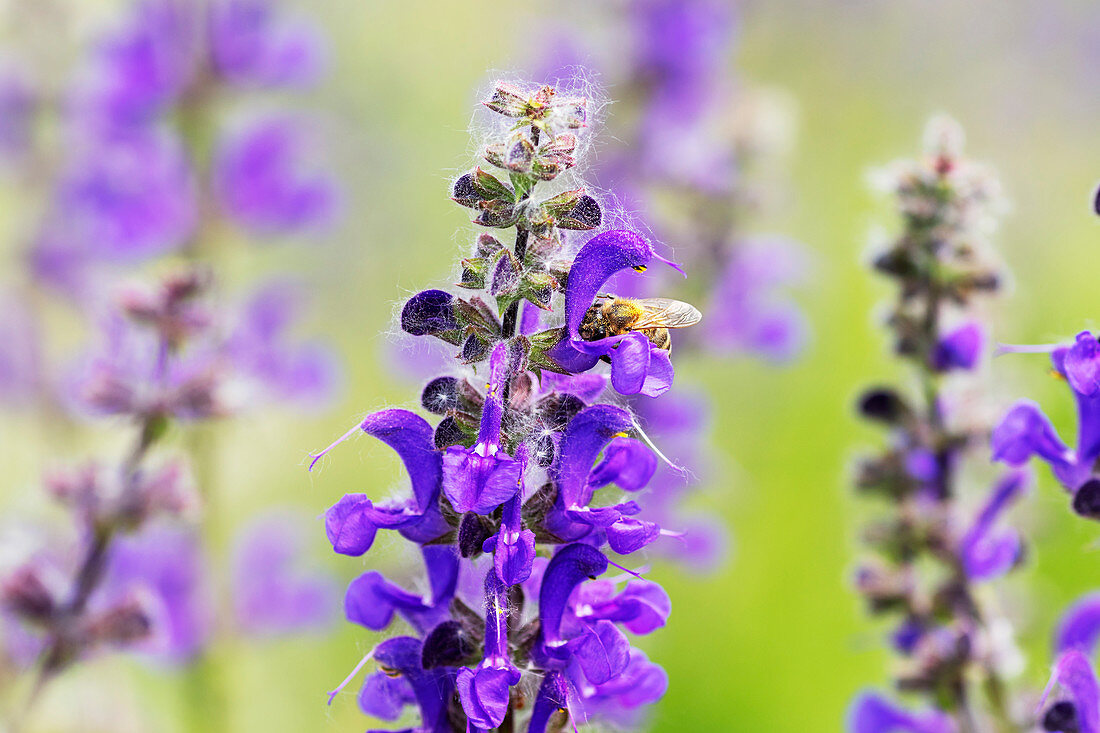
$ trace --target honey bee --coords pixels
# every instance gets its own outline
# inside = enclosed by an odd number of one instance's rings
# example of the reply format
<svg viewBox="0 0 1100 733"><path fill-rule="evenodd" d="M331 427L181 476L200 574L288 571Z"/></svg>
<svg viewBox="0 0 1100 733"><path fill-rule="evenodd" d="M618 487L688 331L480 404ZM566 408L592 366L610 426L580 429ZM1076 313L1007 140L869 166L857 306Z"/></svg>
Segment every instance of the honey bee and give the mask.
<svg viewBox="0 0 1100 733"><path fill-rule="evenodd" d="M660 349L671 350L670 329L690 327L702 319L702 313L691 304L665 298L631 299L601 294L586 312L579 327L579 334L583 340L592 341L633 332L642 332L653 345Z"/></svg>

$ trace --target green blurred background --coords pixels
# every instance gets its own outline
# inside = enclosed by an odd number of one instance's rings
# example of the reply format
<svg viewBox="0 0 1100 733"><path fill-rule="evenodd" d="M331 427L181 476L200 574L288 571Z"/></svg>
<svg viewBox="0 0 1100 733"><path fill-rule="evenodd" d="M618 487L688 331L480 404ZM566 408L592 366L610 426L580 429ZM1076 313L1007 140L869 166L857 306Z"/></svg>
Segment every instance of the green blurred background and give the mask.
<svg viewBox="0 0 1100 733"><path fill-rule="evenodd" d="M1096 70L1100 57L1100 12L1088 2L832 0L744 5L742 39L731 72L790 93L799 104L798 142L790 163L790 203L753 226L801 239L817 255L811 281L798 296L811 318L813 337L804 359L782 369L749 359L698 362L678 368L678 385L700 384L713 395L719 470L702 491L704 505L721 514L733 533L731 556L717 572L697 576L658 563L651 575L665 584L675 604L668 627L641 641L651 658L665 666L672 682L653 719L656 731L839 731L851 695L866 686L884 686L891 660L880 642L886 630L866 617L848 582L858 554L858 526L876 507L855 497L849 482L854 457L881 437L855 420L850 405L863 384L905 377L891 358L877 315L890 290L865 270L870 230L897 228L888 204L867 191L867 168L917 153L924 121L935 111L952 113L967 129L969 154L997 168L1013 208L994 239L1014 279L991 309L996 339L1024 344L1064 339L1096 322L1099 223L1086 202L1100 174ZM334 74L308 103L324 116L328 146L348 185L347 221L331 240L304 252L286 245L266 251L227 247L219 265L243 283L264 269L297 268L311 285L314 317L302 330L333 340L347 364L346 389L338 402L319 415L248 418L209 430L220 474L212 532L218 549L250 514L270 504L288 504L314 518L346 491L383 494L402 480L399 465L384 448L362 440L347 447L310 475L303 460L370 409L414 403L418 387L395 372L391 337L393 308L412 290L444 283L471 232L465 212L448 200L448 178L473 161L467 123L493 69L511 73L531 59L545 13L567 24L574 8L547 3L327 0L303 5L332 36ZM200 731L221 716L233 731L357 731L369 726L348 693L327 709L324 696L375 641L360 628L338 623L332 634L266 642L232 641L218 646L196 672L157 669L119 657L100 659L54 686L44 703L43 730ZM1019 683L1035 687L1045 682L1051 624L1077 593L1100 586L1096 526L1070 517L1067 501L1045 470L1037 470L1037 489L1012 517L1028 530L1032 552L1026 567L994 590L1017 626L1029 666ZM0 446L6 510L59 519L37 495L37 475L56 453L32 417L5 418ZM1065 385L1048 378L1044 357L1012 356L993 361L984 373L999 405L1026 394L1042 403L1067 438L1073 438L1073 408ZM312 538L318 560L347 581L367 566L403 567L403 546L387 537L364 560L330 556L318 521Z"/></svg>

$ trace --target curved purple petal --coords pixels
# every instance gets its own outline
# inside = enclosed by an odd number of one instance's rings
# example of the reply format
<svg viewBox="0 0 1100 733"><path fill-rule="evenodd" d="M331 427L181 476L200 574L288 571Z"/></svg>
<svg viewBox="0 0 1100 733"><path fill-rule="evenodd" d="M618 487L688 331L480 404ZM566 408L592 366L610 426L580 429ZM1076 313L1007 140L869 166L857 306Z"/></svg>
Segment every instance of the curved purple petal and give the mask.
<svg viewBox="0 0 1100 733"><path fill-rule="evenodd" d="M1063 362L1064 373L1074 391L1085 396L1093 396L1100 388L1100 343L1087 330L1077 334L1075 343L1071 346L1065 354Z"/></svg>
<svg viewBox="0 0 1100 733"><path fill-rule="evenodd" d="M1094 592L1084 596L1074 603L1063 615L1056 634L1055 649L1059 653L1072 649L1077 649L1090 656L1094 653L1097 643L1100 638L1100 592Z"/></svg>
<svg viewBox="0 0 1100 733"><path fill-rule="evenodd" d="M442 458L434 443L434 429L426 420L412 412L400 409L390 409L374 413L366 418L361 425L362 430L389 445L400 457L410 477L417 508L422 513L435 503L442 481Z"/></svg>
<svg viewBox="0 0 1100 733"><path fill-rule="evenodd" d="M453 695L454 685L452 673L446 670L424 670L421 666L421 641L412 637L395 637L379 644L374 651L374 658L378 663L403 675L409 682L421 712L422 724L419 730L425 733L449 733L451 729L447 717L447 704Z"/></svg>
<svg viewBox="0 0 1100 733"><path fill-rule="evenodd" d="M568 683L560 671L552 670L545 675L536 697L528 729L528 733L545 733L552 716L561 711L568 711Z"/></svg>
<svg viewBox="0 0 1100 733"><path fill-rule="evenodd" d="M377 571L368 571L356 579L349 585L345 599L345 612L348 620L376 631L385 629L391 622L396 611L402 611L414 613L428 611L429 607L422 598L406 591L385 579L383 575Z"/></svg>
<svg viewBox="0 0 1100 733"><path fill-rule="evenodd" d="M610 349L612 386L621 394L636 394L641 391L646 381L650 364L651 343L643 333L631 333L620 339L617 344Z"/></svg>
<svg viewBox="0 0 1100 733"><path fill-rule="evenodd" d="M608 405L597 405L583 409L569 423L562 437L559 458L552 474L558 486L560 498L566 507L582 507L587 504L586 490L589 477L597 457L612 438L632 428L633 424L630 414L626 410Z"/></svg>
<svg viewBox="0 0 1100 733"><path fill-rule="evenodd" d="M566 292L566 324L571 340L580 341L579 327L585 313L592 304L604 283L617 272L630 268L640 270L648 266L655 255L647 240L638 234L627 230L613 230L594 236L578 251L570 270Z"/></svg>
<svg viewBox="0 0 1100 733"><path fill-rule="evenodd" d="M671 602L667 594L659 584L644 580L632 580L627 585L623 592L601 602L589 602L590 610L584 618L603 619L619 623L634 634L644 635L664 626L671 611Z"/></svg>
<svg viewBox="0 0 1100 733"><path fill-rule="evenodd" d="M1009 411L993 431L991 439L993 459L1017 466L1024 464L1033 455L1038 455L1052 464L1066 465L1072 461L1072 454L1059 437L1050 422L1036 403L1024 400L1018 403Z"/></svg>
<svg viewBox="0 0 1100 733"><path fill-rule="evenodd" d="M1019 558L1022 544L1016 530L1008 530L998 535L992 535L993 526L1000 515L1023 494L1027 486L1028 475L1021 471L1013 471L1002 477L994 487L986 503L961 541L959 552L969 577L975 580L985 579L996 576L1012 567Z"/></svg>
<svg viewBox="0 0 1100 733"><path fill-rule="evenodd" d="M539 597L539 615L544 643L551 648L561 647L566 643L560 636L562 618L573 590L584 580L603 574L608 566L607 558L598 550L590 545L575 543L561 548L550 561L543 576Z"/></svg>
<svg viewBox="0 0 1100 733"><path fill-rule="evenodd" d="M364 494L347 494L327 510L325 520L327 536L335 552L352 556L360 556L371 548L378 528L370 519L370 510L374 507Z"/></svg>

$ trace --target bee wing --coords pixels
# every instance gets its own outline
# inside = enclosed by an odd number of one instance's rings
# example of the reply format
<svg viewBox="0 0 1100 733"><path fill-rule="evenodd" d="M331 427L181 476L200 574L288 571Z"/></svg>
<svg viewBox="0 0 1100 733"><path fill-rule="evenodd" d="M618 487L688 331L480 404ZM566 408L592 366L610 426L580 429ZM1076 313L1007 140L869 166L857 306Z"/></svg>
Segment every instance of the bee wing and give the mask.
<svg viewBox="0 0 1100 733"><path fill-rule="evenodd" d="M643 315L636 323L632 324L632 330L637 330L649 328L667 328L672 329L689 327L699 322L702 317L701 311L689 304L678 300L662 298L650 298L636 301L643 311Z"/></svg>

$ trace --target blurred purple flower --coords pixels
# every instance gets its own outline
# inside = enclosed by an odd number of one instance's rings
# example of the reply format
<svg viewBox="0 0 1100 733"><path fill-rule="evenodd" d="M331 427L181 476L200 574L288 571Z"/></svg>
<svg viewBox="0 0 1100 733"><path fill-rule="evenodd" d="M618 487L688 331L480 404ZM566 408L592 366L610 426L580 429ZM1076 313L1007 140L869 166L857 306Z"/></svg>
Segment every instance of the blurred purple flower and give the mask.
<svg viewBox="0 0 1100 733"><path fill-rule="evenodd" d="M316 561L310 562L304 555L306 550L302 526L291 514L269 513L252 520L239 534L233 558L234 578L234 603L238 627L250 632L261 634L291 633L324 628L336 619L338 588L331 574L318 570Z"/></svg>
<svg viewBox="0 0 1100 733"><path fill-rule="evenodd" d="M785 293L784 289L802 282L805 276L806 252L801 246L784 238L769 237L743 243L733 250L730 260L716 282L707 316L707 346L723 351L750 351L777 361L787 361L798 355L805 343L808 330L805 316Z"/></svg>
<svg viewBox="0 0 1100 733"><path fill-rule="evenodd" d="M164 254L183 246L194 233L198 219L196 181L180 141L164 131L148 130L111 137L83 145L62 176L51 206L53 213L41 238L48 249L71 252L77 259L88 257L108 261L130 262ZM57 280L56 268L65 264L56 258L67 256L57 252L46 261L54 264L49 269Z"/></svg>
<svg viewBox="0 0 1100 733"><path fill-rule="evenodd" d="M143 0L134 7L123 25L102 40L77 79L73 102L76 119L84 126L91 122L93 129L101 131L147 124L154 121L179 100L196 77L201 46L201 22L194 3L184 0Z"/></svg>
<svg viewBox="0 0 1100 733"><path fill-rule="evenodd" d="M225 211L236 223L257 236L289 234L326 226L335 220L339 204L336 184L326 171L318 169L311 153L313 142L300 122L286 117L269 117L252 120L229 131L222 138L215 154L213 178L214 190Z"/></svg>
<svg viewBox="0 0 1100 733"><path fill-rule="evenodd" d="M215 0L210 9L210 39L213 64L220 75L231 83L264 86L299 86L311 84L320 77L324 66L324 48L319 32L299 18L281 17L271 0Z"/></svg>
<svg viewBox="0 0 1100 733"><path fill-rule="evenodd" d="M300 312L300 294L293 284L285 281L275 281L264 285L254 292L241 309L238 323L226 342L225 349L236 373L259 386L267 397L283 402L288 402L299 408L321 409L333 395L340 378L339 364L332 350L319 343L294 344L287 333Z"/></svg>
<svg viewBox="0 0 1100 733"><path fill-rule="evenodd" d="M955 727L950 717L938 711L930 710L918 713L907 711L875 693L864 693L853 704L849 713L847 729L850 733L954 733Z"/></svg>
<svg viewBox="0 0 1100 733"><path fill-rule="evenodd" d="M153 525L137 535L119 538L113 543L103 586L92 600L92 604L106 606L135 594L151 621L151 636L136 647L157 659L173 663L183 663L195 655L208 638L211 622L209 590L204 584L207 568L194 531L167 525Z"/></svg>

